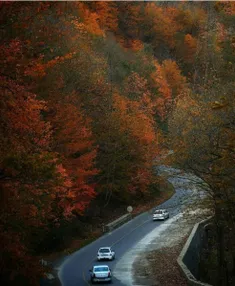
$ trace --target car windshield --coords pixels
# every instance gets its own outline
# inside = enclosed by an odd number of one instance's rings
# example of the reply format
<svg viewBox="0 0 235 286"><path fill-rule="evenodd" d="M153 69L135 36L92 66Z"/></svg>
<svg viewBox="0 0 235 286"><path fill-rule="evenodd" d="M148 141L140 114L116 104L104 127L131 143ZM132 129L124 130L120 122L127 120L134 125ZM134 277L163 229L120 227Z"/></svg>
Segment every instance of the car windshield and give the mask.
<svg viewBox="0 0 235 286"><path fill-rule="evenodd" d="M102 253L109 253L110 251L110 250L106 248L107 249L100 249L99 252Z"/></svg>
<svg viewBox="0 0 235 286"><path fill-rule="evenodd" d="M158 210L154 212L156 213L154 214L160 214L164 213L160 210Z"/></svg>
<svg viewBox="0 0 235 286"><path fill-rule="evenodd" d="M96 267L95 269L94 267L94 272L105 272L109 270L109 268L107 267Z"/></svg>

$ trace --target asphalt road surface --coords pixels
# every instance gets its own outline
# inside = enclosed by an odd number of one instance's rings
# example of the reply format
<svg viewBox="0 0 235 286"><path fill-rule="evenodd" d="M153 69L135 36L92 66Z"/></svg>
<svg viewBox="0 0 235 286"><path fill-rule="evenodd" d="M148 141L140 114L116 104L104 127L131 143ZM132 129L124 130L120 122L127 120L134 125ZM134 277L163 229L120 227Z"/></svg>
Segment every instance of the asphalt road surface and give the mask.
<svg viewBox="0 0 235 286"><path fill-rule="evenodd" d="M89 270L93 265L102 264L108 264L112 271L115 269L115 265L121 257L139 241L155 228L168 221L152 221L152 212L147 212L138 216L110 233L106 234L92 243L86 246L68 257L62 265L59 272L59 277L63 286L84 286L90 285L90 277ZM157 208L168 208L171 218L181 212L185 205L193 201L193 193L195 192L190 182L187 185L187 179L178 175L179 174L172 169L170 171L175 176L170 179L175 188L176 192L170 199ZM96 261L96 257L98 249L104 246L112 246L116 254L116 257L114 261L102 261L100 262ZM120 280L119 280L113 276L112 285L122 286L123 285ZM100 283L99 285L108 285L106 284Z"/></svg>

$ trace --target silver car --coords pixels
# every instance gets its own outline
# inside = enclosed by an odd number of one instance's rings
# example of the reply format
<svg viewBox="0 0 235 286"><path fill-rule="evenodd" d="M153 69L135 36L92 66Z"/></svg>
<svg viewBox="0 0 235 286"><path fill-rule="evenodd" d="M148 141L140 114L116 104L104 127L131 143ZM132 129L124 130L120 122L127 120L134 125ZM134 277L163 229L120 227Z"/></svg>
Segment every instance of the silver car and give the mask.
<svg viewBox="0 0 235 286"><path fill-rule="evenodd" d="M100 248L99 249L97 255L97 259L98 261L103 260L111 260L115 259L115 252L110 248L112 247L102 247Z"/></svg>
<svg viewBox="0 0 235 286"><path fill-rule="evenodd" d="M164 220L168 218L169 218L169 212L167 210L163 209L158 209L160 210L155 210L155 212L153 214L153 220Z"/></svg>
<svg viewBox="0 0 235 286"><path fill-rule="evenodd" d="M90 271L90 279L92 284L96 282L107 282L111 283L112 281L112 275L111 270L108 265L96 265L95 267L94 265Z"/></svg>

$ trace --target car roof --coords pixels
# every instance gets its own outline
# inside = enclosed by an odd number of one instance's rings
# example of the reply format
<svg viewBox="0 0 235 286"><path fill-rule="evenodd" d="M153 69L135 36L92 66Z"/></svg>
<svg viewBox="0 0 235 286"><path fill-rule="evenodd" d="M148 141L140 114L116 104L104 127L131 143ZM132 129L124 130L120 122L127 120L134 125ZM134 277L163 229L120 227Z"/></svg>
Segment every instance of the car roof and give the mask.
<svg viewBox="0 0 235 286"><path fill-rule="evenodd" d="M165 209L155 209L155 211L168 211Z"/></svg>
<svg viewBox="0 0 235 286"><path fill-rule="evenodd" d="M102 249L110 249L112 247L100 247L99 250Z"/></svg>

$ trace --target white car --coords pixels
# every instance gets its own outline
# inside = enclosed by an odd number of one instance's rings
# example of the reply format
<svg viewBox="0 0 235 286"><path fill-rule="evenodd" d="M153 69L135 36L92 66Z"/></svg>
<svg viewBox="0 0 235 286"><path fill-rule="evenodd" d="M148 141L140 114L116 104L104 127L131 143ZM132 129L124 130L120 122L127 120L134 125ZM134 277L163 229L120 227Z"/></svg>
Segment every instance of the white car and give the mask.
<svg viewBox="0 0 235 286"><path fill-rule="evenodd" d="M164 220L168 218L169 218L169 212L167 210L163 209L158 209L160 210L155 210L155 212L153 214L153 220Z"/></svg>
<svg viewBox="0 0 235 286"><path fill-rule="evenodd" d="M112 247L102 247L100 248L99 249L97 255L97 259L98 261L103 260L111 260L115 259L115 252L110 248Z"/></svg>
<svg viewBox="0 0 235 286"><path fill-rule="evenodd" d="M111 284L112 279L112 275L111 270L108 265L95 265L97 266L93 266L92 269L88 270L90 271L90 279L92 284L96 282L110 282Z"/></svg>

